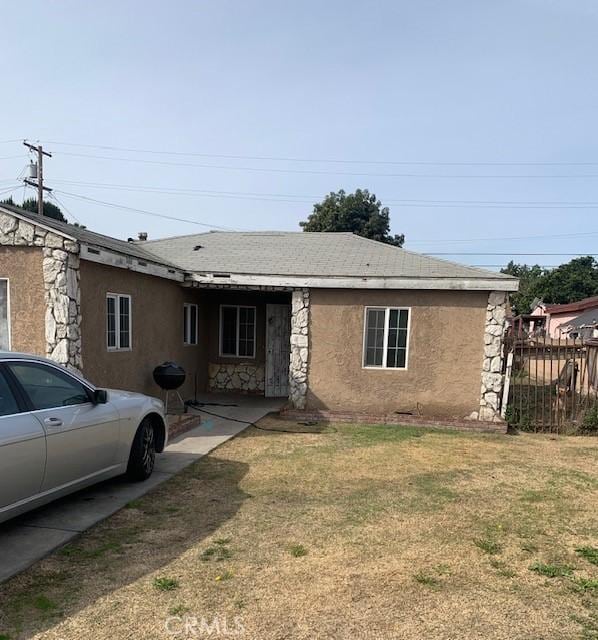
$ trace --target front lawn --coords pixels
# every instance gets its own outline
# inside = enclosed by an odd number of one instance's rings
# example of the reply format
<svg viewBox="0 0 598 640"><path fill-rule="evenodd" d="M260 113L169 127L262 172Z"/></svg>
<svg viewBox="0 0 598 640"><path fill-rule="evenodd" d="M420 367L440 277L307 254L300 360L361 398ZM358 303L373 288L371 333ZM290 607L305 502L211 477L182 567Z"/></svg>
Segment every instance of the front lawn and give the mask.
<svg viewBox="0 0 598 640"><path fill-rule="evenodd" d="M251 428L168 482L0 588L0 640L35 637L60 639L181 638L234 636L244 639L472 639L598 639L598 440L585 437L555 438L545 435L497 436L386 426L339 425L320 428L266 419L259 425L271 429L300 429L316 433L279 433Z"/></svg>

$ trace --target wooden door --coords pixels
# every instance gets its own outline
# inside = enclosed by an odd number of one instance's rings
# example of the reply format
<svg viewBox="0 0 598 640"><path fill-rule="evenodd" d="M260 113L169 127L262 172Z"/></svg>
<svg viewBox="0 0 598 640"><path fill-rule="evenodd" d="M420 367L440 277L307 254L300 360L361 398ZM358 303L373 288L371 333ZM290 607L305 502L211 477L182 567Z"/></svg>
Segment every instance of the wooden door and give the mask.
<svg viewBox="0 0 598 640"><path fill-rule="evenodd" d="M266 309L266 360L265 383L265 397L288 397L288 385L290 350L290 306L282 304L267 304Z"/></svg>

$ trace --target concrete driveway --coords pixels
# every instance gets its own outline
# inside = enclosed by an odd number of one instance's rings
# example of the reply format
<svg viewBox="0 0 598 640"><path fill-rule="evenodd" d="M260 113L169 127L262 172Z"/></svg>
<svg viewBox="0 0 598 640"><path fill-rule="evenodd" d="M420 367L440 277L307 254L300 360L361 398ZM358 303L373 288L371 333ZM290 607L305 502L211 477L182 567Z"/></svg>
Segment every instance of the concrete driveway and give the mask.
<svg viewBox="0 0 598 640"><path fill-rule="evenodd" d="M120 478L104 482L64 498L0 525L0 582L5 581L68 542L90 527L121 509L129 502L145 494L221 444L245 429L248 425L225 418L254 422L270 412L279 410L285 401L271 398L210 394L199 398L207 403L233 404L237 406L205 406L207 410L227 417L221 418L198 412L202 419L201 425L174 439L163 453L158 455L154 473L146 482L132 483Z"/></svg>

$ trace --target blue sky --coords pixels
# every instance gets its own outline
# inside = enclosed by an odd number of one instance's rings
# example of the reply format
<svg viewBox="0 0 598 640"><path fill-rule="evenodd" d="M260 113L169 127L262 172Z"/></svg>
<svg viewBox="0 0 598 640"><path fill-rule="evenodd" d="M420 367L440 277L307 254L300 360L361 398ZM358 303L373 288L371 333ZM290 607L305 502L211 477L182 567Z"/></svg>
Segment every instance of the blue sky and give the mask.
<svg viewBox="0 0 598 640"><path fill-rule="evenodd" d="M598 203L598 5L594 0L349 1L157 2L50 2L32 1L4 5L1 68L4 85L0 140L39 139L54 156L46 162L46 182L75 217L94 230L124 238L146 229L152 238L201 231L201 226L144 215L75 198L67 193L234 229L297 229L315 202L330 190L368 188L391 207L392 231L406 233L408 249L441 252L598 252L598 208L546 208L450 206L450 201ZM20 142L0 144L0 190L11 186L29 158ZM503 264L509 256L446 256L470 264ZM202 154L194 156L112 150L58 143ZM568 256L521 256L519 261L559 264ZM593 163L597 164L485 165L491 163ZM399 164L411 162L468 163L472 164Z"/></svg>

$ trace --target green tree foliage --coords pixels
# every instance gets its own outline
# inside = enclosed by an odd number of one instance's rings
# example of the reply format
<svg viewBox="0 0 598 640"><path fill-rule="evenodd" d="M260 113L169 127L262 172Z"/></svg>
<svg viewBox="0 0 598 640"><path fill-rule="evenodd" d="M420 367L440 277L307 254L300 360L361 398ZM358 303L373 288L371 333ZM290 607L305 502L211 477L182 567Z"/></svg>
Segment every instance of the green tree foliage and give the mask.
<svg viewBox="0 0 598 640"><path fill-rule="evenodd" d="M67 222L60 208L52 203L44 200L43 207L43 215L62 222ZM31 198L24 200L22 204L18 206L13 200L11 196L7 199L2 201L1 203L20 207L25 210L35 213L37 213L38 209L37 199Z"/></svg>
<svg viewBox="0 0 598 640"><path fill-rule="evenodd" d="M578 301L587 297L598 295L598 262L590 256L576 258L554 270L547 271L542 281L541 290L544 301L548 303L559 304Z"/></svg>
<svg viewBox="0 0 598 640"><path fill-rule="evenodd" d="M326 196L322 202L314 205L313 211L306 220L299 223L303 230L307 232L351 232L364 237L400 247L404 244L404 235L390 235L390 220L388 207L382 207L382 203L366 189L358 189L352 194L346 194L344 190L333 192Z"/></svg>
<svg viewBox="0 0 598 640"><path fill-rule="evenodd" d="M506 267L500 270L502 273L514 276L520 279L519 290L511 295L511 302L513 313L517 315L524 313L529 313L531 309L531 304L535 298L542 298L539 292L540 284L545 272L539 265L516 264L511 260Z"/></svg>
<svg viewBox="0 0 598 640"><path fill-rule="evenodd" d="M529 313L532 301L536 298L542 299L546 304L564 304L577 301L591 296L598 295L598 263L593 257L586 256L576 258L551 270L543 269L537 265L530 266L523 264L517 264L512 261L501 272L520 278L520 290L511 297L514 314Z"/></svg>

